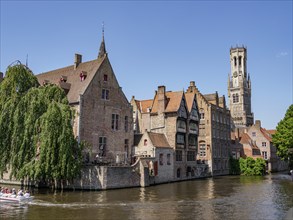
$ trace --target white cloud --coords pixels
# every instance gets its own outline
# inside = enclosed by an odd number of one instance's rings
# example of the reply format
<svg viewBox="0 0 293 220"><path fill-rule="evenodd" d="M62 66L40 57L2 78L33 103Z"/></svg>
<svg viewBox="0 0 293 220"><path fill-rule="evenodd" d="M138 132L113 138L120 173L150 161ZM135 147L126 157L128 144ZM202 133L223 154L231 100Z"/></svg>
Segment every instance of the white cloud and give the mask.
<svg viewBox="0 0 293 220"><path fill-rule="evenodd" d="M275 56L278 58L283 57L289 55L287 54L289 53L284 51L279 53Z"/></svg>

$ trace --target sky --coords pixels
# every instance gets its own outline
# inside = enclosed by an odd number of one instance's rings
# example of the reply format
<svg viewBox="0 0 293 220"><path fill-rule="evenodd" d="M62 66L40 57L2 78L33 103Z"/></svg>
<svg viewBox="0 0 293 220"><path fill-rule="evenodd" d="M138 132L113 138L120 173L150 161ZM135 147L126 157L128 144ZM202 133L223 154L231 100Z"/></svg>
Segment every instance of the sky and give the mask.
<svg viewBox="0 0 293 220"><path fill-rule="evenodd" d="M230 69L230 47L243 46L247 47L247 69L252 81L252 109L255 119L262 121L262 127L273 130L284 116L287 109L293 103L292 78L292 1L11 1L1 0L0 5L0 71L4 73L9 65L19 59L24 65L28 60L28 67L36 74L68 66L74 64L74 53L82 54L83 62L96 59L102 37L102 23L104 23L106 48L114 72L126 96L130 100L133 94L137 100L152 99L159 85L165 85L167 91L182 91L188 88L190 81L194 81L198 89L204 94L213 93L217 91L220 96L225 95L228 106L227 86L228 76Z"/></svg>

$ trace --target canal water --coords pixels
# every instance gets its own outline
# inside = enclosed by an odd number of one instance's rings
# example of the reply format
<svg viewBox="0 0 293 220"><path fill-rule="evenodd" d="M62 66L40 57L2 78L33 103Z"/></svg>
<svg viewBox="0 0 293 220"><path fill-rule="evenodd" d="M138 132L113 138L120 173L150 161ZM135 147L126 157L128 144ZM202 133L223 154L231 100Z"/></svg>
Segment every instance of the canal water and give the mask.
<svg viewBox="0 0 293 220"><path fill-rule="evenodd" d="M49 219L140 219L166 219L170 220L177 219L217 219L221 220L232 219L240 220L245 219L283 219L289 209L293 207L293 183L288 174L275 174L262 177L228 176L173 183L159 185L146 188L137 188L101 191L73 191L53 192L49 190L34 190L35 199L30 204L18 204L0 203L0 219L38 219L42 220Z"/></svg>

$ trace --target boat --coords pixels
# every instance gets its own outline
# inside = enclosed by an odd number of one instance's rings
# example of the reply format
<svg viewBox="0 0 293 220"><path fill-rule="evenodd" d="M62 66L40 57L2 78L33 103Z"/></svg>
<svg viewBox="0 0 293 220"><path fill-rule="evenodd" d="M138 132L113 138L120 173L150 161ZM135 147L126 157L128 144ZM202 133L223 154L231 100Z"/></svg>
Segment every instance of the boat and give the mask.
<svg viewBox="0 0 293 220"><path fill-rule="evenodd" d="M0 193L0 202L28 202L32 201L33 197L28 194L22 195L15 195L8 193Z"/></svg>

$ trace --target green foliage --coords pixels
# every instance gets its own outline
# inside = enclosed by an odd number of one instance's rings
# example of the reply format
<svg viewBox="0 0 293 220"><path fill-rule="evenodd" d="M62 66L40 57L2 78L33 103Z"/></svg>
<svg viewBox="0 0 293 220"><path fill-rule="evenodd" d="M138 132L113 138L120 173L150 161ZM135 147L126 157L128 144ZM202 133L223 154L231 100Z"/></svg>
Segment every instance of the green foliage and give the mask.
<svg viewBox="0 0 293 220"><path fill-rule="evenodd" d="M276 133L274 134L272 139L273 143L277 148L277 155L281 157L282 159L287 160L289 159L291 164L293 163L293 105L291 105L288 109L284 117L278 124L276 129Z"/></svg>
<svg viewBox="0 0 293 220"><path fill-rule="evenodd" d="M255 161L253 158L249 157L245 158L247 159L241 158L239 160L241 174L249 176L258 175L263 175L265 172L265 166L266 164L264 159L260 158L257 158Z"/></svg>
<svg viewBox="0 0 293 220"><path fill-rule="evenodd" d="M8 68L4 79L0 85L0 107L1 111L0 116L0 169L1 175L9 169L11 172L11 177L15 177L18 179L29 178L33 180L61 181L73 178L80 172L81 162L81 146L77 144L73 134L71 123L73 116L73 112L68 104L68 101L63 90L55 85L49 85L42 87L38 87L38 83L36 78L27 67L19 64Z"/></svg>
<svg viewBox="0 0 293 220"><path fill-rule="evenodd" d="M229 159L230 170L230 174L235 175L239 175L240 173L240 166L239 159L235 159L231 157Z"/></svg>

